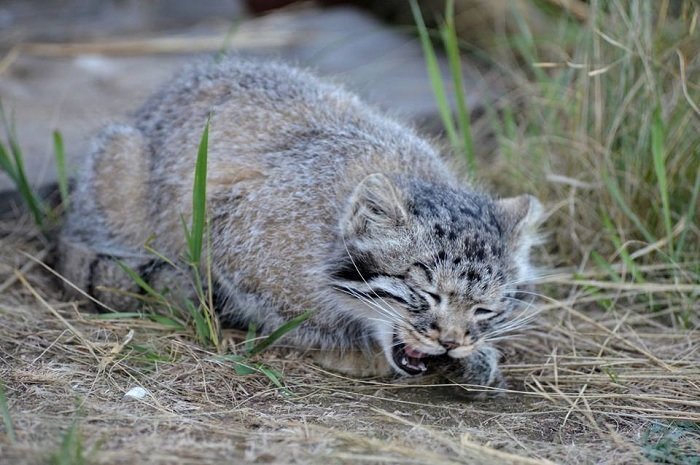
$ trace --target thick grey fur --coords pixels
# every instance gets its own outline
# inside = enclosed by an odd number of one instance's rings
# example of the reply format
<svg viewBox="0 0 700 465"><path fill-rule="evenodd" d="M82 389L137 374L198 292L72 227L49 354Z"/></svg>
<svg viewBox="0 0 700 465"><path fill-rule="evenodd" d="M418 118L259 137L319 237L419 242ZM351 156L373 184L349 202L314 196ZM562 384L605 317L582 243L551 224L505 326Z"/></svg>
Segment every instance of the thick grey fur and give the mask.
<svg viewBox="0 0 700 465"><path fill-rule="evenodd" d="M211 225L211 265L221 320L244 326L253 321L265 334L307 309L315 311L311 319L285 338L285 344L318 351L320 362L354 375L406 373L393 358L392 346L399 342L436 357L428 363L461 368L461 380L495 387L501 383L493 341L516 327L521 319L514 293L533 276L528 256L540 210L539 203L529 195L497 201L462 184L441 159L434 147L410 128L383 115L337 85L319 79L305 71L282 64L228 57L218 62L211 59L189 68L157 93L127 123L107 127L98 138L73 194L72 207L59 240L59 271L69 281L109 307L125 311L135 303L124 291L138 294L138 287L118 266L119 259L132 267L153 285L187 297L191 285L186 274L162 263L144 250L145 243L176 262L186 251L181 217L190 222L194 165L199 139L210 114L208 189L208 206Z"/></svg>

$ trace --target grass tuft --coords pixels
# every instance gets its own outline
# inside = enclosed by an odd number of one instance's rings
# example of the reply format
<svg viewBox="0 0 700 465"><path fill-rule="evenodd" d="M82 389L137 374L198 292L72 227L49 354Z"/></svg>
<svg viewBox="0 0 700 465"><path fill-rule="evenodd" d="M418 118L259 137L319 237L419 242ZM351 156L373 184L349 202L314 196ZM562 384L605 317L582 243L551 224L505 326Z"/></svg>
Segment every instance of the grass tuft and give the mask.
<svg viewBox="0 0 700 465"><path fill-rule="evenodd" d="M213 299L211 282L210 249L208 229L206 193L208 148L208 141L210 122L210 116L205 124L198 148L194 177L191 227L188 231L185 227L185 234L189 249L189 261L195 286L198 302L186 302L186 307L193 319L198 337L202 340L210 343L220 351L220 326L213 303ZM207 240L207 263L205 267L202 263L202 252L205 236ZM207 283L206 290L202 277L202 268L205 268Z"/></svg>
<svg viewBox="0 0 700 465"><path fill-rule="evenodd" d="M466 160L469 174L473 176L476 171L476 161L471 128L470 114L467 106L458 41L454 18L454 1L450 0L446 3L445 20L440 26L438 33L442 40L447 55L456 103L457 115L457 123L453 115L452 106L447 96L446 84L443 79L437 57L437 53L431 40L431 36L425 24L420 8L415 0L410 0L410 6L416 25L424 55L427 71L438 109L447 136L455 152L463 154Z"/></svg>
<svg viewBox="0 0 700 465"><path fill-rule="evenodd" d="M439 25L438 34L441 39L448 61L456 108L456 115L453 115L452 106L447 96L447 90L437 58L437 53L431 39L431 35L426 26L419 6L416 0L410 0L410 5L424 54L427 71L438 109L446 134L454 151L462 154L466 160L468 173L472 176L476 173L477 166L471 127L471 121L465 93L458 37L455 24L454 5L454 0L447 0L445 8L445 20Z"/></svg>
<svg viewBox="0 0 700 465"><path fill-rule="evenodd" d="M242 375L262 374L279 389L282 394L288 396L294 395L283 382L281 373L264 363L254 361L253 358L260 354L285 335L295 329L309 318L314 312L308 311L300 315L285 323L260 341L255 344L256 336L255 325L250 325L246 339L243 344L244 350L244 354L233 354L220 356L220 360L232 362L234 370L237 374Z"/></svg>
<svg viewBox="0 0 700 465"><path fill-rule="evenodd" d="M464 81L462 71L462 66L455 23L454 12L454 0L448 0L446 4L445 17L444 23L440 27L440 33L448 60L450 69L455 96L457 111L457 122L459 126L461 137L461 149L466 159L468 171L471 175L475 174L477 168L471 128L470 113L468 107L464 90Z"/></svg>
<svg viewBox="0 0 700 465"><path fill-rule="evenodd" d="M0 139L0 168L11 180L15 185L21 196L28 208L35 222L40 229L45 229L46 223L46 207L40 197L31 186L26 176L23 154L16 136L14 127L7 115L0 101L0 117L7 141L7 144Z"/></svg>
<svg viewBox="0 0 700 465"><path fill-rule="evenodd" d="M649 309L662 307L674 309L666 322L686 320L697 298L692 285L700 281L700 232L697 221L700 163L700 121L694 102L700 101L700 59L678 61L678 56L700 56L696 25L700 9L691 2L679 2L679 8L668 9L668 2L629 2L614 0L607 2L591 2L588 21L580 25L565 18L551 17L561 22L547 42L547 56L562 58L540 63L542 38L535 37L524 20L515 21L522 30L507 43L508 50L516 49L520 57L506 67L520 98L497 101L491 120L499 144L487 163L480 165L480 173L508 195L529 191L552 206L546 227L550 235L546 266L594 269L621 285L629 283L689 286L687 291L664 296L663 304L657 299L652 306L644 292L624 300L628 302L646 301ZM552 288L546 291L554 295L561 290ZM604 309L608 304L602 300L597 303ZM500 58L508 53L493 53Z"/></svg>
<svg viewBox="0 0 700 465"><path fill-rule="evenodd" d="M83 436L80 431L77 421L74 421L64 434L58 450L49 457L49 463L52 465L82 465L90 463L90 457L96 453L99 445L99 441L90 451L85 448Z"/></svg>
<svg viewBox="0 0 700 465"><path fill-rule="evenodd" d="M4 383L0 380L0 413L2 416L4 427L8 438L11 443L16 443L16 436L12 420L7 402L7 396L6 398Z"/></svg>
<svg viewBox="0 0 700 465"><path fill-rule="evenodd" d="M452 114L452 111L447 97L441 71L438 62L436 52L431 41L430 35L424 22L422 14L416 0L410 0L410 5L416 24L424 54L427 70L440 115L447 135L450 141L455 148L459 145L459 139Z"/></svg>

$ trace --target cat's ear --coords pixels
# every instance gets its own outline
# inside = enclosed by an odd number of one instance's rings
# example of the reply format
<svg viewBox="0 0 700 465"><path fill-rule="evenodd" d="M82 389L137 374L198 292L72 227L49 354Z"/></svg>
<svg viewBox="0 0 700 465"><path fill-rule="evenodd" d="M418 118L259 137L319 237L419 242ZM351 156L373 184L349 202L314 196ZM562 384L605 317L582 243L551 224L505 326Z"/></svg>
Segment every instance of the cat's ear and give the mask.
<svg viewBox="0 0 700 465"><path fill-rule="evenodd" d="M347 213L342 221L341 228L346 237L360 237L399 228L406 224L407 218L405 203L402 199L399 191L392 181L386 176L379 173L375 173L368 176L357 186L351 198L349 208Z"/></svg>
<svg viewBox="0 0 700 465"><path fill-rule="evenodd" d="M543 211L542 205L534 196L528 195L520 195L520 196L498 200L496 203L502 212L506 227L506 231L514 238L519 238L524 234L533 233L541 219Z"/></svg>

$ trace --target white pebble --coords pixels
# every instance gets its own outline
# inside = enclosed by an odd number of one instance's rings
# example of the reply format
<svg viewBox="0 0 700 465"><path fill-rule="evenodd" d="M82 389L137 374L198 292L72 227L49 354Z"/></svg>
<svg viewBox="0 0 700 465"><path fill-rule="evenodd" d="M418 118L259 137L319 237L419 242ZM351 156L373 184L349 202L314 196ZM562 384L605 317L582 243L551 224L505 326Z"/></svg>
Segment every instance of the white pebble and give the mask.
<svg viewBox="0 0 700 465"><path fill-rule="evenodd" d="M138 386L132 388L124 395L124 399L129 399L140 400L149 395L149 392L145 389L142 387Z"/></svg>

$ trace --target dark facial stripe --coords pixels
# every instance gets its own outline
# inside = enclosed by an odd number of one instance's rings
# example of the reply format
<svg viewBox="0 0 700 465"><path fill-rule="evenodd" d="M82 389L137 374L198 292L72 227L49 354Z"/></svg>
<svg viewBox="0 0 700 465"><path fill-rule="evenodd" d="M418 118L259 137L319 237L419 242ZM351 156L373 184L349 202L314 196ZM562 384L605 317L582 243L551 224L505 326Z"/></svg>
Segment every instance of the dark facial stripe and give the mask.
<svg viewBox="0 0 700 465"><path fill-rule="evenodd" d="M442 299L440 295L431 292L425 291L423 291L436 301L437 304L440 304Z"/></svg>
<svg viewBox="0 0 700 465"><path fill-rule="evenodd" d="M405 299L387 291L383 289L372 289L371 295L373 295L379 298L389 298L394 300L404 305L408 305L408 303Z"/></svg>
<svg viewBox="0 0 700 465"><path fill-rule="evenodd" d="M360 291L349 287L343 286L334 286L334 290L335 289L353 296L353 295L362 297L373 300L387 298L394 300L404 305L409 305L407 301L404 299L383 289L373 289L369 292Z"/></svg>
<svg viewBox="0 0 700 465"><path fill-rule="evenodd" d="M493 326L500 324L504 322L509 319L508 318L509 316L507 312L504 312L488 320L485 321L487 321Z"/></svg>
<svg viewBox="0 0 700 465"><path fill-rule="evenodd" d="M367 282L381 275L377 273L375 263L370 257L358 255L351 260L349 257L336 268L332 273L333 278L340 280L355 282Z"/></svg>
<svg viewBox="0 0 700 465"><path fill-rule="evenodd" d="M426 298L421 295L414 289L409 287L410 292L413 297L412 301L409 306L409 310L413 313L423 313L429 311L430 305Z"/></svg>
<svg viewBox="0 0 700 465"><path fill-rule="evenodd" d="M383 277L401 280L405 280L406 276L402 275L383 273L379 271L375 261L371 256L364 254L357 254L350 258L346 257L345 261L339 263L335 269L330 273L334 279L353 282L368 283L374 279Z"/></svg>

